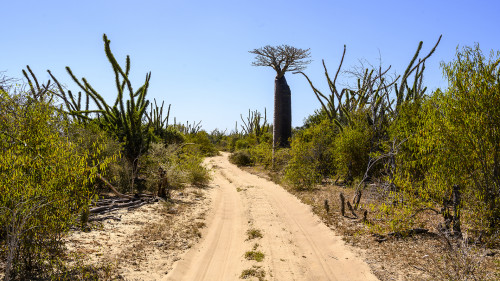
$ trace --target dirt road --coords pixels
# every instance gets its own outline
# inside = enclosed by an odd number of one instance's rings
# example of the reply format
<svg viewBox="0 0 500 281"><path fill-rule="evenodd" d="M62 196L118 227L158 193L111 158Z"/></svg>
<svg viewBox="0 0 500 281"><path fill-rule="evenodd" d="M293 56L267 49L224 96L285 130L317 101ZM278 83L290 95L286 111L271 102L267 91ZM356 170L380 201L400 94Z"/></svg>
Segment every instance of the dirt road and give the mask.
<svg viewBox="0 0 500 281"><path fill-rule="evenodd" d="M241 170L227 161L228 154L207 159L207 164L214 169L211 197L212 207L207 220L207 227L199 244L188 251L167 276L167 280L238 280L244 271L251 280L273 280L377 280L363 260L358 256L337 236L312 213L309 207L274 183ZM263 252L264 258L261 262L245 259L245 253L250 251ZM249 239L248 230L261 233L262 237Z"/></svg>

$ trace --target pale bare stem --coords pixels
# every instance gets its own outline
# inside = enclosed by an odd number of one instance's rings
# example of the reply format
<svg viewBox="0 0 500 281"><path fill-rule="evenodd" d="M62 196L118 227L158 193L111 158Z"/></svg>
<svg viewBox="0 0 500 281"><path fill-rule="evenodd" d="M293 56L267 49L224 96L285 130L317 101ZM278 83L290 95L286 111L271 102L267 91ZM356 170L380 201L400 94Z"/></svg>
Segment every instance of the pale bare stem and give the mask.
<svg viewBox="0 0 500 281"><path fill-rule="evenodd" d="M25 233L39 226L34 226L26 229L26 225L31 218L37 214L38 210L49 204L42 198L38 197L29 199L18 203L12 209L5 207L0 207L1 211L11 215L9 224L5 226L7 231L7 250L8 248L4 280L10 280L10 276L15 258L19 250L19 246L21 239ZM31 200L36 202L31 207L27 207Z"/></svg>

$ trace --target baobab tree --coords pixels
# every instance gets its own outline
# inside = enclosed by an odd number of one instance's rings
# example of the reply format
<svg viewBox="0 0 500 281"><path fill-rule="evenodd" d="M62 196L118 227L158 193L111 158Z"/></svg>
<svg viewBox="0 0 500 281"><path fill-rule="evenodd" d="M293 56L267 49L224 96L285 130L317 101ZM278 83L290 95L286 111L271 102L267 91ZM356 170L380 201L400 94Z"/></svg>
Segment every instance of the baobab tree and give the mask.
<svg viewBox="0 0 500 281"><path fill-rule="evenodd" d="M249 52L256 55L255 60L252 64L254 66L263 66L272 67L276 72L274 95L274 107L273 130L273 150L277 147L289 147L289 140L291 136L292 125L291 110L291 92L289 87L285 78L285 72L292 72L304 70L311 61L307 60L310 56L310 49L301 49L286 45L282 45L274 47L268 45L261 48L250 51Z"/></svg>

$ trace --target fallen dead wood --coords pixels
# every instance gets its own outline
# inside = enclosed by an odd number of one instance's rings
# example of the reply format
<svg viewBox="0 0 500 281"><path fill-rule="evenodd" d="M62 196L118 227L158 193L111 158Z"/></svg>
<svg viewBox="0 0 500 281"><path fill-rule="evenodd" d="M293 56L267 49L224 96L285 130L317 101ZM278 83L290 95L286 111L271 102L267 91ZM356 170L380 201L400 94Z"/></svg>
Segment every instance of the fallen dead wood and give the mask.
<svg viewBox="0 0 500 281"><path fill-rule="evenodd" d="M117 204L113 203L108 205L103 206L94 208L92 208L88 211L92 214L100 214L104 213L117 209L125 208L130 207L141 204L142 203L147 201L139 200L141 199L137 200L136 200L125 203Z"/></svg>
<svg viewBox="0 0 500 281"><path fill-rule="evenodd" d="M343 194L344 193L340 193L339 195L341 203L341 215L344 216L345 216L345 198Z"/></svg>
<svg viewBox="0 0 500 281"><path fill-rule="evenodd" d="M140 203L133 206L128 207L127 211L128 210L129 211L140 207L148 203L149 202L144 201Z"/></svg>
<svg viewBox="0 0 500 281"><path fill-rule="evenodd" d="M415 228L413 229L412 229L404 231L391 232L387 234L387 236L400 237L407 236L411 236L417 234L421 234L428 233L429 231L428 229L420 228Z"/></svg>
<svg viewBox="0 0 500 281"><path fill-rule="evenodd" d="M404 230L406 231L401 231L391 232L385 235L378 234L374 234L371 236L375 237L376 242L381 242L386 241L389 237L400 238L408 236L411 236L419 234L424 234L429 233L429 229L419 228L413 228L415 229Z"/></svg>
<svg viewBox="0 0 500 281"><path fill-rule="evenodd" d="M97 177L102 181L111 189L114 194L122 198L126 198L131 199L135 197L127 195L126 195L119 192L118 191L115 187L104 178L101 174L97 173Z"/></svg>
<svg viewBox="0 0 500 281"><path fill-rule="evenodd" d="M113 216L106 216L102 217L95 217L89 218L88 222L102 221L110 219L116 220L117 221L121 221L121 218L120 218Z"/></svg>
<svg viewBox="0 0 500 281"><path fill-rule="evenodd" d="M125 208L129 211L140 207L146 204L157 202L159 198L151 196L143 196L143 198L124 199L114 198L110 198L102 199L94 203L95 207L89 209L89 213L93 215L98 215L107 213L116 210Z"/></svg>
<svg viewBox="0 0 500 281"><path fill-rule="evenodd" d="M113 198L115 199L101 199L94 203L95 206L106 206L112 204L118 203L122 203L130 201L130 199L126 198L119 199Z"/></svg>

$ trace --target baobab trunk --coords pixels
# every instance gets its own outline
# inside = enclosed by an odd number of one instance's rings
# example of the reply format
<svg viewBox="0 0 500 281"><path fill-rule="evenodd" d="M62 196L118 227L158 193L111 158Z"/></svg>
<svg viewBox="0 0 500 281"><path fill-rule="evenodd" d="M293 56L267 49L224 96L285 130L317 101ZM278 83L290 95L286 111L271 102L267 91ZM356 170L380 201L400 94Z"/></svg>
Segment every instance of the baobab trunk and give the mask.
<svg viewBox="0 0 500 281"><path fill-rule="evenodd" d="M281 77L276 77L275 82L274 110L273 133L273 148L282 147L290 147L289 139L291 138L291 124L292 119L291 114L291 92L284 75Z"/></svg>

